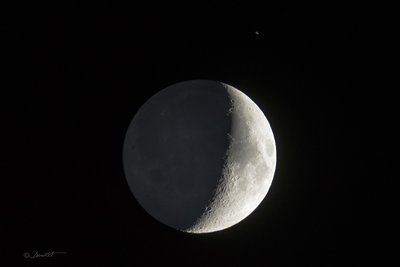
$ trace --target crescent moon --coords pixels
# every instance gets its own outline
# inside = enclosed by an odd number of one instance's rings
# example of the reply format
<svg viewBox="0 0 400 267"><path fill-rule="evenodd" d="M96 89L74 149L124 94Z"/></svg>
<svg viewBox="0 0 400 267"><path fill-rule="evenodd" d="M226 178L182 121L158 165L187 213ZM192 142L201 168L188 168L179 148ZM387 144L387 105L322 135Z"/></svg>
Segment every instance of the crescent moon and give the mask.
<svg viewBox="0 0 400 267"><path fill-rule="evenodd" d="M123 154L124 171L131 191L143 208L153 217L164 224L181 231L191 233L206 233L218 231L228 228L240 222L252 213L264 199L271 185L276 167L276 146L273 132L267 119L259 107L247 96L236 88L221 82L205 80L193 80L179 83L168 87L151 98L141 107L128 128L124 143Z"/></svg>

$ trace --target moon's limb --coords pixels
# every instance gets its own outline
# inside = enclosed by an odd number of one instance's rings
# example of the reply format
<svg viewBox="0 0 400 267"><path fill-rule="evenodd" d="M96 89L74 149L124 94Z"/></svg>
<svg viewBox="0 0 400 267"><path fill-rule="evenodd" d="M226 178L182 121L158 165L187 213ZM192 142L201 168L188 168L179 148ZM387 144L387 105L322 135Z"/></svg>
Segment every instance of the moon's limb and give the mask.
<svg viewBox="0 0 400 267"><path fill-rule="evenodd" d="M240 91L228 85L224 85L227 89L230 96L232 105L230 110L232 118L232 126L231 131L228 135L230 140L230 145L226 155L226 160L222 176L220 180L216 191L212 200L206 209L203 215L194 226L187 230L188 232L199 233L218 231L229 227L236 224L245 218L257 208L266 195L271 185L276 165L276 149L275 142L271 127L263 113L255 103L248 97Z"/></svg>

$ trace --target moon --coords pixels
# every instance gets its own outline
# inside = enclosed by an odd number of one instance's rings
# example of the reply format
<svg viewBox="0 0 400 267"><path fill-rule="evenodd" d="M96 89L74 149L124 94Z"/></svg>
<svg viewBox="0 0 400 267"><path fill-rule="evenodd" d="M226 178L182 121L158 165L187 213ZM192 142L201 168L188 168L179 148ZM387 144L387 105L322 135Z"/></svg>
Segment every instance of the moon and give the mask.
<svg viewBox="0 0 400 267"><path fill-rule="evenodd" d="M228 228L240 222L252 213L264 199L271 185L276 167L276 146L273 132L267 119L259 107L247 96L236 88L218 81L204 80L190 80L168 86L150 98L136 113L127 130L123 147L123 166L128 185L133 195L146 212L160 222L177 230L190 233L206 233L218 231Z"/></svg>

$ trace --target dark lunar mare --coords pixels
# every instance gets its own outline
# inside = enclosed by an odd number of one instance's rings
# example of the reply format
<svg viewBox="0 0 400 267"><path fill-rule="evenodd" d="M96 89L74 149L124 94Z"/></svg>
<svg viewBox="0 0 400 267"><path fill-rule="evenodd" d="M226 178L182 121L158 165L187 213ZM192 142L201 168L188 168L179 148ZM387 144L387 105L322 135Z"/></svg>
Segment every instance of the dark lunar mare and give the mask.
<svg viewBox="0 0 400 267"><path fill-rule="evenodd" d="M123 152L123 160L125 172L130 189L137 200L148 213L164 224L180 230L184 230L192 226L205 210L215 191L217 183L221 176L227 151L229 147L228 134L231 130L230 99L226 89L221 83L215 81L195 80L175 84L164 89L148 100L138 111L130 125L126 134Z"/></svg>

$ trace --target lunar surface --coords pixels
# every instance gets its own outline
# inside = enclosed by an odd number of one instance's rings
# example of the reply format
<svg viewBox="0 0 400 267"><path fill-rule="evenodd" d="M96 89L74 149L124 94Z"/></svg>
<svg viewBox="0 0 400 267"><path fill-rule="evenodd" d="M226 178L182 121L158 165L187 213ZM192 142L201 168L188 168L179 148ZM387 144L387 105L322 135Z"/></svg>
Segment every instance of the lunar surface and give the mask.
<svg viewBox="0 0 400 267"><path fill-rule="evenodd" d="M260 108L245 94L231 86L217 81L201 80L191 80L171 85L150 98L139 110L128 127L123 148L123 162L126 179L133 195L147 213L162 223L178 230L193 233L205 233L219 231L237 224L253 212L265 197L269 189L274 175L276 163L276 149L274 137L270 125Z"/></svg>

